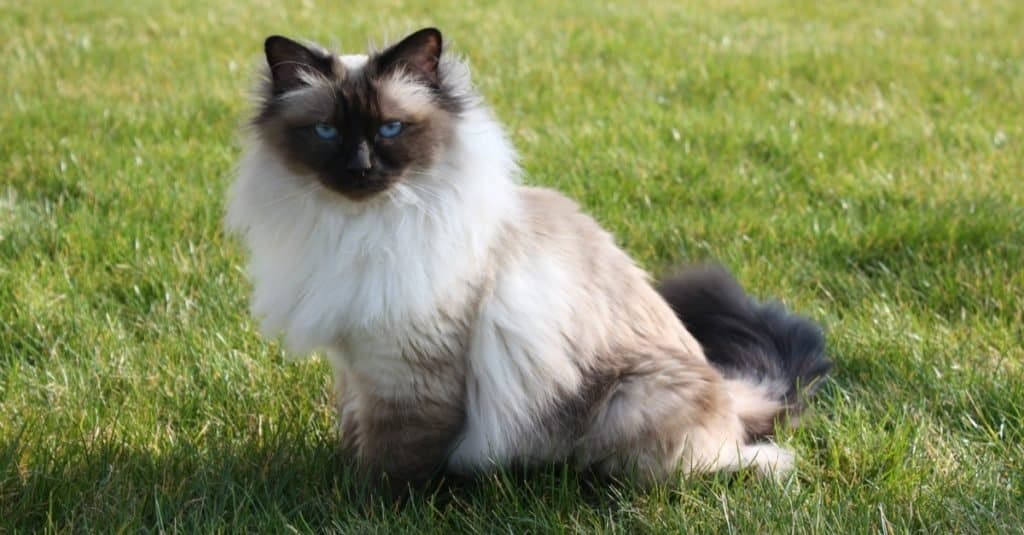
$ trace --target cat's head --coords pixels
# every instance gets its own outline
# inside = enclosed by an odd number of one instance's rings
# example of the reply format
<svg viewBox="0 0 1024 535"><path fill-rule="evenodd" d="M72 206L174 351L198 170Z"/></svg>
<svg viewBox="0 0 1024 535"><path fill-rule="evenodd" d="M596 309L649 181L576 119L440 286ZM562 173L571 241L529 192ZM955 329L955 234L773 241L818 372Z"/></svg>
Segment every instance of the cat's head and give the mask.
<svg viewBox="0 0 1024 535"><path fill-rule="evenodd" d="M260 138L291 169L354 201L369 199L403 181L410 180L435 164L451 141L456 118L468 103L469 93L463 72L454 72L458 66L442 56L442 35L437 29L427 28L414 33L382 51L365 56L338 56L313 46L307 46L282 36L271 36L266 41L267 76L261 90L261 103L253 124Z"/></svg>

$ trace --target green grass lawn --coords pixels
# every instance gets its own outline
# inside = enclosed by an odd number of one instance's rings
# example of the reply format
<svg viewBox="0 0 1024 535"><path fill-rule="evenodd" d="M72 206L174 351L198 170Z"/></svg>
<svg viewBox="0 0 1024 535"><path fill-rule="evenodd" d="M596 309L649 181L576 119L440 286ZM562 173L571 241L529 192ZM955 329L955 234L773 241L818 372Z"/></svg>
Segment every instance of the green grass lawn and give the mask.
<svg viewBox="0 0 1024 535"><path fill-rule="evenodd" d="M1024 1L867 2L753 1L692 3L663 0L621 5L534 1L467 7L464 2L291 3L89 2L0 2L0 480L0 533L37 530L338 531L509 532L705 532L1018 531L1024 520ZM803 428L779 436L800 455L797 472L780 486L746 476L701 478L650 491L594 485L555 469L524 477L500 474L476 484L417 495L402 506L366 494L335 449L328 369L319 361L289 362L276 342L260 339L249 317L241 247L222 233L223 199L238 152L252 69L261 59L263 38L273 32L356 48L436 24L472 62L477 83L519 146L528 182L557 188L582 202L653 273L685 261L719 259L756 295L775 296L826 325L836 370Z"/></svg>

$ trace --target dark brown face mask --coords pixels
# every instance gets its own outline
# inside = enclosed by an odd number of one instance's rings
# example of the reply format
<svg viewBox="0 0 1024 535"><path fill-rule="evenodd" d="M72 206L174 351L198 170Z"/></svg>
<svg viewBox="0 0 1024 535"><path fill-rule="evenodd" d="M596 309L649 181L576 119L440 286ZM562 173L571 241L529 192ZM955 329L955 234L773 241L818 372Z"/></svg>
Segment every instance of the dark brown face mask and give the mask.
<svg viewBox="0 0 1024 535"><path fill-rule="evenodd" d="M392 47L369 57L363 65L347 67L338 57L305 46L285 37L273 36L266 39L265 50L270 74L264 104L255 121L259 133L293 170L312 176L324 186L352 200L367 199L435 163L452 133L454 116L460 111L457 101L443 91L441 64L442 36L437 30L428 28L414 33Z"/></svg>

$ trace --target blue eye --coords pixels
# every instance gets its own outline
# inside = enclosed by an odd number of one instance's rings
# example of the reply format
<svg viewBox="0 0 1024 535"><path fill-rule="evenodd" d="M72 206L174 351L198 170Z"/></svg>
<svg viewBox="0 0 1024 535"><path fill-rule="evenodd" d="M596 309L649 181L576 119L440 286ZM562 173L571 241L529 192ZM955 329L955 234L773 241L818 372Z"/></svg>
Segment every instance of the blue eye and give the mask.
<svg viewBox="0 0 1024 535"><path fill-rule="evenodd" d="M402 131L403 125L400 121L391 121L381 125L378 130L379 135L384 138L392 138L398 135Z"/></svg>
<svg viewBox="0 0 1024 535"><path fill-rule="evenodd" d="M333 126L326 123L315 123L314 128L316 135L322 139L327 140L332 140L338 138L338 133L337 129Z"/></svg>

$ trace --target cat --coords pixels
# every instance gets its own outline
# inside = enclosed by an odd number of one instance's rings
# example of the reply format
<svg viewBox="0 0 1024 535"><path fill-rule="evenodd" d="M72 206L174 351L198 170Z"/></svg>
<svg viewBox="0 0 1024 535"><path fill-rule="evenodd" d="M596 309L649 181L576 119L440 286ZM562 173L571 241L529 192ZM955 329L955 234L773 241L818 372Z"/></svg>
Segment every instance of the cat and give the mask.
<svg viewBox="0 0 1024 535"><path fill-rule="evenodd" d="M793 467L794 454L770 441L776 420L795 417L830 368L820 327L773 304L758 304L721 268L695 268L654 287L648 277L598 224L569 199L550 189L522 186L516 154L504 130L473 87L465 61L443 48L442 33L429 27L368 55L339 55L277 35L265 40L266 65L236 178L229 192L226 226L246 244L253 288L251 310L265 336L282 336L288 351L299 356L322 350L333 368L342 445L367 469L398 481L423 481L444 472L473 475L506 466L564 463L646 483L666 481L675 475L753 467L760 475L784 474Z"/></svg>

